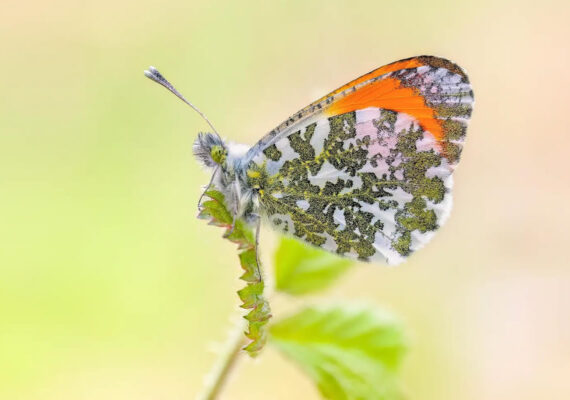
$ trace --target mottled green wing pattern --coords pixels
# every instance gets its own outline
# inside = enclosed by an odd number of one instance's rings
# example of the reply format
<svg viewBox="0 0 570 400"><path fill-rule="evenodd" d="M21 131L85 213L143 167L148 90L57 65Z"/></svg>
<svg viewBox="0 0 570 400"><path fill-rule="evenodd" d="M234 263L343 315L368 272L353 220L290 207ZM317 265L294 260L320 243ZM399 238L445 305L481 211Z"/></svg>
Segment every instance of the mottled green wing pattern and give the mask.
<svg viewBox="0 0 570 400"><path fill-rule="evenodd" d="M412 71L406 70L391 74L390 79L374 90L386 92L397 78L398 86L390 97L377 100L393 106L396 110L371 106L330 116L324 111L296 124L287 132L259 146L247 164L248 185L258 192L261 211L273 227L308 243L349 258L397 264L428 242L447 217L451 208L452 172L459 159L473 100L466 76L443 68L422 66ZM362 97L370 104L375 103L374 91ZM399 98L400 93L416 96L403 102ZM345 102L336 108L350 108L352 104Z"/></svg>

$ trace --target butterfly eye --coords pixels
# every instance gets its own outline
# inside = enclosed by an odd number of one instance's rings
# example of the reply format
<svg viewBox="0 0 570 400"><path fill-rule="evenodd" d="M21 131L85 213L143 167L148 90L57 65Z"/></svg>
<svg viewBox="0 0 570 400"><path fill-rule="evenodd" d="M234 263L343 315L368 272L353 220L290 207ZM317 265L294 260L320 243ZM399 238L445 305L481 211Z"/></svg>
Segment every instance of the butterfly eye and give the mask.
<svg viewBox="0 0 570 400"><path fill-rule="evenodd" d="M213 145L210 151L210 154L212 159L216 164L221 165L225 161L227 154L227 152L225 148L220 145Z"/></svg>

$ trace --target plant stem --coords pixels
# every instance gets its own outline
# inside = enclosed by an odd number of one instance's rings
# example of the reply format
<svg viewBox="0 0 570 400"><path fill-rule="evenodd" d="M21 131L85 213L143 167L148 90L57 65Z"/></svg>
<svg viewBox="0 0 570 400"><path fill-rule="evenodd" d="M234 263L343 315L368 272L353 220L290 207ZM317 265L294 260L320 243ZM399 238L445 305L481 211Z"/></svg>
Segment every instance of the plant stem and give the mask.
<svg viewBox="0 0 570 400"><path fill-rule="evenodd" d="M232 331L221 353L209 375L202 393L198 395L197 400L212 400L216 399L234 365L246 342L244 334L244 328L242 324L239 324L236 329Z"/></svg>

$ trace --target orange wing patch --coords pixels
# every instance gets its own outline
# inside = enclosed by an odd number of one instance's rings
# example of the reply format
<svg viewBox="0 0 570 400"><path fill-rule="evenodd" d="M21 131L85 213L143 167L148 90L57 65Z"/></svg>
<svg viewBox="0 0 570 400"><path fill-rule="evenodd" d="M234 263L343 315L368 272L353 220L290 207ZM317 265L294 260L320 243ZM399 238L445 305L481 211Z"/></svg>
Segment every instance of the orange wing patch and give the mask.
<svg viewBox="0 0 570 400"><path fill-rule="evenodd" d="M461 147L460 143L466 132L466 121L471 115L473 95L467 75L459 66L448 60L432 56L418 56L392 63L376 69L342 86L297 112L274 129L255 146L262 148L273 141L276 136L296 127L308 118L322 113L326 116L334 116L349 112L372 107L405 113L414 118L425 131L429 131L439 145L441 152L451 161L456 163L459 158ZM426 67L419 75L412 70L420 67ZM409 74L403 74L399 72L408 70ZM444 68L447 72L439 70Z"/></svg>
<svg viewBox="0 0 570 400"><path fill-rule="evenodd" d="M381 67L366 74L342 86L330 93L315 101L313 104L317 104L326 99L356 85L388 73L404 69L414 68L422 66L424 64L420 62L419 58L412 58L404 60L398 61Z"/></svg>
<svg viewBox="0 0 570 400"><path fill-rule="evenodd" d="M427 105L424 98L417 89L402 86L399 80L394 78L387 78L382 80L376 81L357 90L338 100L326 109L326 115L333 116L371 107L381 108L398 112L403 112L415 118L425 131L429 131L439 143L444 140L444 132L441 122L437 119L435 110ZM417 60L413 59L404 63L414 62ZM402 69L402 67L396 68L394 65L394 70ZM380 68L392 67L393 64ZM392 71L383 72L378 75ZM351 83L350 86L355 85Z"/></svg>

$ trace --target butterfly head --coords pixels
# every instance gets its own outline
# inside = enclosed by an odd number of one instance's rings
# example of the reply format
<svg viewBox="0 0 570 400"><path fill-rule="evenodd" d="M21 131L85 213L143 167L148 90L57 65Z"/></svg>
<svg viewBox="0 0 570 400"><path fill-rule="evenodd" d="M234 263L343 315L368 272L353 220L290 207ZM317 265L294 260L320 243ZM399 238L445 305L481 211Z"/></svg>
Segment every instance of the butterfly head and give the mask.
<svg viewBox="0 0 570 400"><path fill-rule="evenodd" d="M249 146L232 143L225 143L217 133L199 133L197 138L194 143L193 150L195 156L203 165L214 169L210 181L198 202L199 208L205 194L212 188L220 192L224 195L227 207L234 214L234 218L243 218L248 222L251 215L252 203L252 191L244 179L245 173L241 166L241 162ZM249 214L245 215L247 210L251 210Z"/></svg>
<svg viewBox="0 0 570 400"><path fill-rule="evenodd" d="M228 150L227 146L221 137L214 133L199 133L197 138L194 143L193 148L194 154L199 161L206 166L209 167L223 166L226 162L228 154Z"/></svg>

